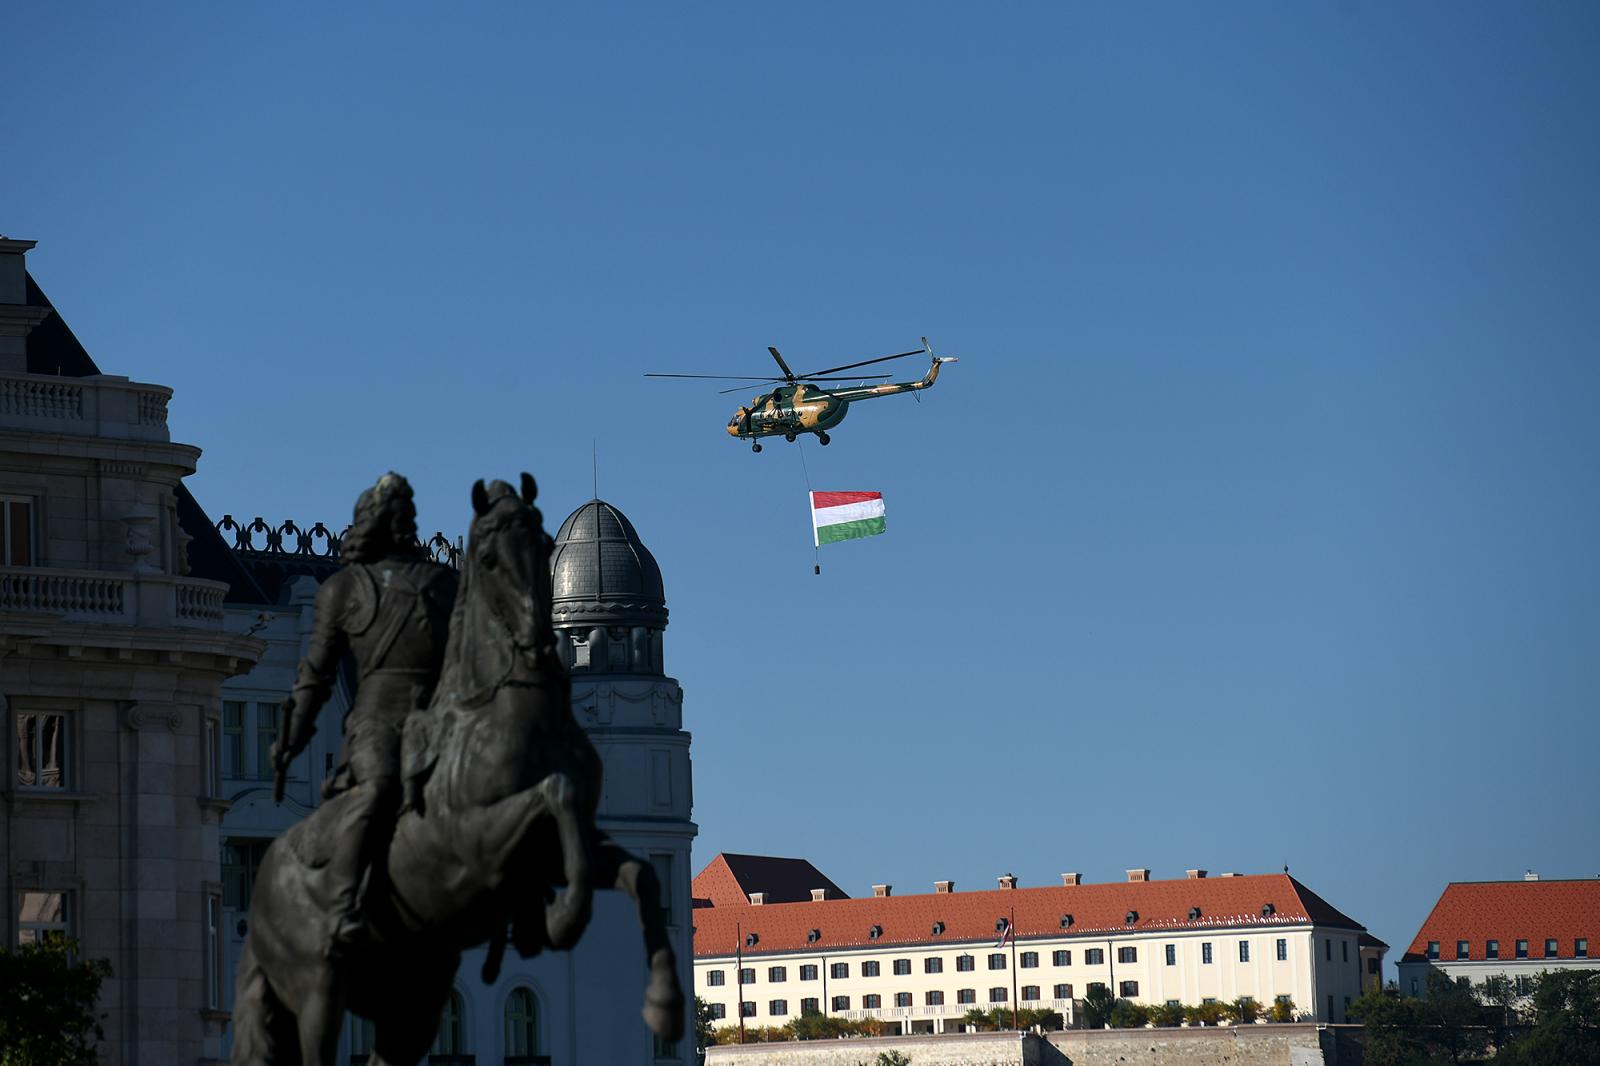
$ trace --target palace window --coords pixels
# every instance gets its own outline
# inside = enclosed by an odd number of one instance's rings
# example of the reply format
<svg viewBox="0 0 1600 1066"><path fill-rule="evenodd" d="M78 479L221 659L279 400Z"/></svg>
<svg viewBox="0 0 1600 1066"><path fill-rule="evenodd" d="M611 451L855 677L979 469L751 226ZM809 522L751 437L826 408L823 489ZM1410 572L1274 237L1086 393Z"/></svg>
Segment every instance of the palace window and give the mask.
<svg viewBox="0 0 1600 1066"><path fill-rule="evenodd" d="M740 1011L741 1017L750 1018L756 1017L757 1013L757 1004L753 1001L741 1001L740 1006Z"/></svg>
<svg viewBox="0 0 1600 1066"><path fill-rule="evenodd" d="M1458 940L1456 943L1456 959L1461 960L1470 959L1470 942L1465 940Z"/></svg>
<svg viewBox="0 0 1600 1066"><path fill-rule="evenodd" d="M1005 987L997 986L990 989L988 995L988 1001L992 1003L1003 1003L1008 1001L1008 991Z"/></svg>
<svg viewBox="0 0 1600 1066"><path fill-rule="evenodd" d="M820 1013L820 1002L819 998L809 997L801 999L801 1010L802 1014L816 1014Z"/></svg>
<svg viewBox="0 0 1600 1066"><path fill-rule="evenodd" d="M14 496L0 496L0 565L22 567L35 565L32 511L32 502L30 498Z"/></svg>
<svg viewBox="0 0 1600 1066"><path fill-rule="evenodd" d="M1213 945L1209 942L1202 942L1202 963L1208 965L1213 963Z"/></svg>
<svg viewBox="0 0 1600 1066"><path fill-rule="evenodd" d="M988 955L987 964L989 970L1003 970L1007 968L1007 961L1004 953L992 953Z"/></svg>
<svg viewBox="0 0 1600 1066"><path fill-rule="evenodd" d="M1055 984L1053 991L1055 1000L1068 1000L1073 998L1073 985L1069 983Z"/></svg>
<svg viewBox="0 0 1600 1066"><path fill-rule="evenodd" d="M771 966L768 970L768 978L769 983L781 983L786 981L786 967L782 966Z"/></svg>
<svg viewBox="0 0 1600 1066"><path fill-rule="evenodd" d="M1544 956L1549 958L1558 956L1558 941L1553 938L1545 940Z"/></svg>
<svg viewBox="0 0 1600 1066"><path fill-rule="evenodd" d="M969 988L963 988L957 990L957 1004L971 1004L976 1003L976 990Z"/></svg>
<svg viewBox="0 0 1600 1066"><path fill-rule="evenodd" d="M23 789L56 790L68 788L71 783L69 771L69 723L65 713L24 711L16 713L17 748L16 786Z"/></svg>
<svg viewBox="0 0 1600 1066"><path fill-rule="evenodd" d="M913 1006L913 997L911 992L899 992L895 994L895 1007L909 1007Z"/></svg>
<svg viewBox="0 0 1600 1066"><path fill-rule="evenodd" d="M1287 941L1284 937L1276 939L1276 958L1280 961L1286 961L1288 957L1287 946Z"/></svg>
<svg viewBox="0 0 1600 1066"><path fill-rule="evenodd" d="M1167 944L1164 949L1165 965L1172 966L1176 966L1176 946L1173 944Z"/></svg>
<svg viewBox="0 0 1600 1066"><path fill-rule="evenodd" d="M223 744L222 749L222 773L225 778L242 778L244 774L244 727L245 705L242 701L224 701L222 705Z"/></svg>
<svg viewBox="0 0 1600 1066"><path fill-rule="evenodd" d="M1039 965L1039 956L1037 952L1033 951L1027 951L1021 953L1019 960L1019 968L1037 968Z"/></svg>
<svg viewBox="0 0 1600 1066"><path fill-rule="evenodd" d="M927 974L935 974L942 973L942 958L935 956L925 957L924 964L924 972Z"/></svg>
<svg viewBox="0 0 1600 1066"><path fill-rule="evenodd" d="M971 955L958 955L956 961L956 968L958 972L967 972L975 970L975 957Z"/></svg>
<svg viewBox="0 0 1600 1066"><path fill-rule="evenodd" d="M1588 942L1586 938L1576 938L1574 948L1574 957L1579 958L1588 958Z"/></svg>
<svg viewBox="0 0 1600 1066"><path fill-rule="evenodd" d="M271 749L279 734L278 719L280 708L276 703L256 702L256 778L263 780L270 780L276 775L271 759Z"/></svg>
<svg viewBox="0 0 1600 1066"><path fill-rule="evenodd" d="M1250 962L1250 946L1248 940L1241 940L1238 942L1239 962Z"/></svg>
<svg viewBox="0 0 1600 1066"><path fill-rule="evenodd" d="M229 838L223 842L221 860L223 879L223 898L225 907L242 911L248 911L257 873L271 840L256 838Z"/></svg>
<svg viewBox="0 0 1600 1066"><path fill-rule="evenodd" d="M725 982L725 973L721 970L711 970L706 972L706 984L709 986L723 986Z"/></svg>
<svg viewBox="0 0 1600 1066"><path fill-rule="evenodd" d="M819 975L818 966L814 964L802 964L800 967L800 980L805 981L817 980Z"/></svg>
<svg viewBox="0 0 1600 1066"><path fill-rule="evenodd" d="M1440 952L1440 946L1438 941L1428 941L1426 947L1426 957L1430 960L1438 960ZM1526 942L1518 942L1522 945Z"/></svg>
<svg viewBox="0 0 1600 1066"><path fill-rule="evenodd" d="M513 989L508 997L504 1011L506 1056L533 1056L538 1054L538 1002L532 990L523 985ZM725 1006L721 1003L710 1004L712 1018L725 1018Z"/></svg>
<svg viewBox="0 0 1600 1066"><path fill-rule="evenodd" d="M875 960L866 960L861 963L860 968L862 977L876 977L880 975L880 963ZM833 976L839 976L836 972Z"/></svg>
<svg viewBox="0 0 1600 1066"><path fill-rule="evenodd" d="M655 875L658 888L657 902L662 923L669 925L674 925L672 887L674 882L673 869L674 857L672 853L651 853L650 862Z"/></svg>
<svg viewBox="0 0 1600 1066"><path fill-rule="evenodd" d="M833 1011L846 1011L850 1009L850 996L833 996L831 1002Z"/></svg>
<svg viewBox="0 0 1600 1066"><path fill-rule="evenodd" d="M1485 952L1485 958L1493 960L1499 958L1499 944L1498 940L1491 939L1486 941Z"/></svg>
<svg viewBox="0 0 1600 1066"><path fill-rule="evenodd" d="M911 959L894 959L892 965L894 975L909 975L911 972Z"/></svg>
<svg viewBox="0 0 1600 1066"><path fill-rule="evenodd" d="M1020 991L1020 999L1025 1002L1040 1000L1040 988L1036 985L1023 985Z"/></svg>
<svg viewBox="0 0 1600 1066"><path fill-rule="evenodd" d="M943 991L934 990L925 993L925 1005L930 1006L942 1006L945 1000Z"/></svg>
<svg viewBox="0 0 1600 1066"><path fill-rule="evenodd" d="M1528 941L1525 939L1518 939L1515 943L1515 958L1528 958ZM1436 942L1429 942L1430 951L1429 958L1437 958L1437 946Z"/></svg>
<svg viewBox="0 0 1600 1066"><path fill-rule="evenodd" d="M219 1010L222 1006L222 977L223 967L222 928L222 902L220 893L208 889L204 894L204 932L203 971L205 997L203 1005L207 1010Z"/></svg>
<svg viewBox="0 0 1600 1066"><path fill-rule="evenodd" d="M726 1018L726 1005L720 1002L713 1002L708 1005L710 1018L718 1020Z"/></svg>
<svg viewBox="0 0 1600 1066"><path fill-rule="evenodd" d="M834 979L843 979L849 977L849 963L837 962L830 964L830 977Z"/></svg>
<svg viewBox="0 0 1600 1066"><path fill-rule="evenodd" d="M1332 953L1331 950L1332 943L1331 938L1325 938L1325 961L1331 961L1331 957Z"/></svg>
<svg viewBox="0 0 1600 1066"><path fill-rule="evenodd" d="M464 1002L460 992L452 988L440 1017L440 1025L432 1049L433 1055L457 1055L465 1052Z"/></svg>
<svg viewBox="0 0 1600 1066"><path fill-rule="evenodd" d="M18 945L42 942L54 936L72 936L72 893L63 891L30 891L18 893Z"/></svg>
<svg viewBox="0 0 1600 1066"><path fill-rule="evenodd" d="M1139 993L1139 985L1137 981L1129 980L1120 982L1119 995L1124 998L1130 998L1137 997Z"/></svg>
<svg viewBox="0 0 1600 1066"><path fill-rule="evenodd" d="M1085 965L1096 966L1104 964L1104 949L1096 948L1093 948L1084 950Z"/></svg>
<svg viewBox="0 0 1600 1066"><path fill-rule="evenodd" d="M1341 952L1342 962L1348 963L1349 959L1349 941L1345 940L1341 940Z"/></svg>
<svg viewBox="0 0 1600 1066"><path fill-rule="evenodd" d="M1068 966L1072 964L1071 950L1055 950L1052 954L1052 964L1056 966Z"/></svg>
<svg viewBox="0 0 1600 1066"><path fill-rule="evenodd" d="M756 983L756 971L754 967L745 967L740 970L739 980L742 985L752 985Z"/></svg>
<svg viewBox="0 0 1600 1066"><path fill-rule="evenodd" d="M787 1001L783 999L776 999L769 1002L769 1015L775 1017L781 1017L788 1014Z"/></svg>
<svg viewBox="0 0 1600 1066"><path fill-rule="evenodd" d="M1119 963L1132 963L1137 962L1137 948L1132 946L1125 946L1117 948L1117 959Z"/></svg>
<svg viewBox="0 0 1600 1066"><path fill-rule="evenodd" d="M867 994L862 997L862 1005L863 1009L879 1009L881 1006L881 995L875 994Z"/></svg>

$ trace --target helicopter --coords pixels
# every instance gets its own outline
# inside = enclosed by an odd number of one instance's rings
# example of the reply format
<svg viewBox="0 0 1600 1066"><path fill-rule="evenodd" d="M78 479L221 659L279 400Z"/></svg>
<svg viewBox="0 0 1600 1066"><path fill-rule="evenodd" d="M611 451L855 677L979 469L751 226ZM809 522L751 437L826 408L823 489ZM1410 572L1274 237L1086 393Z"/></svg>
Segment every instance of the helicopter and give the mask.
<svg viewBox="0 0 1600 1066"><path fill-rule="evenodd" d="M762 452L760 438L781 435L790 443L802 434L815 434L823 447L831 443L828 431L843 421L851 402L908 392L915 393L934 385L942 364L959 361L956 357L935 356L926 337L922 337L923 348L798 375L793 373L776 347L767 347L783 376L768 378L696 374L646 373L646 377L738 380L761 385L771 384L777 386L769 392L755 396L749 404L740 406L727 423L726 432L734 438L752 440L752 452ZM927 373L918 380L834 388L816 382L847 381L863 382L891 377L887 374L835 376L843 371L923 354L931 359ZM725 393L742 391L748 384L721 391Z"/></svg>

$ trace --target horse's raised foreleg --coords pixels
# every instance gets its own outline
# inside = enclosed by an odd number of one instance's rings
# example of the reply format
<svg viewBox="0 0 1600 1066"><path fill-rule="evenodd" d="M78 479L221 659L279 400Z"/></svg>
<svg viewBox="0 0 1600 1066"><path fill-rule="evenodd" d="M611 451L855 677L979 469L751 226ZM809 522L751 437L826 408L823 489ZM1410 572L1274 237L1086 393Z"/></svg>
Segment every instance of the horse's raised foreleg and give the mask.
<svg viewBox="0 0 1600 1066"><path fill-rule="evenodd" d="M628 894L635 902L644 935L646 955L651 974L641 1015L655 1034L667 1040L681 1040L685 1027L685 998L679 981L675 954L668 938L660 904L660 886L652 866L617 845L607 837L601 835L593 846L596 883Z"/></svg>
<svg viewBox="0 0 1600 1066"><path fill-rule="evenodd" d="M589 837L579 820L578 791L566 773L554 773L546 777L537 787L545 792L548 808L557 828L562 850L563 870L566 887L546 909L546 932L550 946L557 950L571 950L577 943L591 916L593 899Z"/></svg>

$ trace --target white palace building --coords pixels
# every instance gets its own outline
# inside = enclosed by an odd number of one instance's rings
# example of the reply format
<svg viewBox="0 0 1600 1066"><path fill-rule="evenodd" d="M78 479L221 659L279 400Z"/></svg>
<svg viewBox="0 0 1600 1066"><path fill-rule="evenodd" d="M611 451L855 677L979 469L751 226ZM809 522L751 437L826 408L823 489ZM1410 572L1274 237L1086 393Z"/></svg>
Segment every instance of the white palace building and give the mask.
<svg viewBox="0 0 1600 1066"><path fill-rule="evenodd" d="M695 987L717 1024L781 1025L811 1011L884 1022L889 1033L957 1032L967 1011L1010 1005L1056 1009L1071 1024L1089 987L1103 983L1121 998L1147 1004L1225 1002L1249 996L1265 1007L1287 996L1302 1019L1344 1023L1348 1005L1380 977L1385 944L1288 874L1210 876L1196 868L1180 879L1152 880L1148 869L1129 870L1127 882L1088 884L1069 872L1058 886L1019 888L1013 876L1000 877L997 889L957 893L951 881L936 882L932 893L896 896L889 885L874 885L872 897L849 899L805 860L727 854L718 856L695 878ZM1013 921L1014 939L1001 935Z"/></svg>

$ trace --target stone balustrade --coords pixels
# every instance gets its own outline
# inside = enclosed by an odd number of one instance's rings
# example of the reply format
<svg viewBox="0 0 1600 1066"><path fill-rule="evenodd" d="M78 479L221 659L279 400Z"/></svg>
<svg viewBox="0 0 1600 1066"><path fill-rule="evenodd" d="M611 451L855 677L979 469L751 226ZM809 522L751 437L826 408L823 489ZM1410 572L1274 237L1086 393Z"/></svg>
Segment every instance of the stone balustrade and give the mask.
<svg viewBox="0 0 1600 1066"><path fill-rule="evenodd" d="M167 406L173 391L163 386L132 382L125 377L102 375L71 378L0 371L0 430L7 430L143 441L168 441Z"/></svg>
<svg viewBox="0 0 1600 1066"><path fill-rule="evenodd" d="M66 622L134 626L221 629L224 615L223 602L228 587L225 583L158 573L127 573L35 567L0 567L0 610L58 615Z"/></svg>

